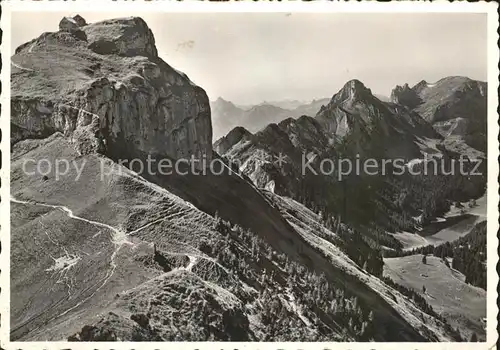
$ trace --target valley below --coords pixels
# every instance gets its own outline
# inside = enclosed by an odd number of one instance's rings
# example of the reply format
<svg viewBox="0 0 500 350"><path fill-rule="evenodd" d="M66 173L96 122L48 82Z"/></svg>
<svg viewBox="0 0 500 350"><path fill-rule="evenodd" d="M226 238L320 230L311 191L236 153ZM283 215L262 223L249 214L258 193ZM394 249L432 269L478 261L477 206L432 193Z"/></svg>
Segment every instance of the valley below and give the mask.
<svg viewBox="0 0 500 350"><path fill-rule="evenodd" d="M479 335L480 340L484 340L486 311L486 293L484 289L472 286L465 282L465 277L461 272L447 266L439 257L429 257L426 264L422 264L422 255L419 254L400 258L384 258L384 275L389 277L396 282L408 288L420 291L425 287L425 293L421 293L426 300L437 312L448 320L451 326L457 327L466 338L470 339L474 332Z"/></svg>
<svg viewBox="0 0 500 350"><path fill-rule="evenodd" d="M486 194L477 200L477 204L471 208L467 207L467 203L461 203L462 208L453 207L449 212L445 213L442 217L438 217L419 231L413 233L407 232L403 232L392 234L396 239L402 243L404 251L429 245L437 245L448 242L452 242L469 233L475 224L486 220L487 202Z"/></svg>

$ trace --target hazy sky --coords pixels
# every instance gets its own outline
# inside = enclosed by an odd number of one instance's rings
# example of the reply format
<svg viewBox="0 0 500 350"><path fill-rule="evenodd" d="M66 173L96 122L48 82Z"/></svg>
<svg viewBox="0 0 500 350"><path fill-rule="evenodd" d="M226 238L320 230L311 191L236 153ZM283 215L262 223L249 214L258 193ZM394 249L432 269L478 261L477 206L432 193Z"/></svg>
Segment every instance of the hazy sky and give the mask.
<svg viewBox="0 0 500 350"><path fill-rule="evenodd" d="M423 79L431 83L448 75L463 75L486 82L487 64L486 14L331 14L287 14L277 13L192 14L109 13L79 13L89 22L115 17L140 16L147 22L154 34L159 54L166 62L187 74L191 80L205 89L211 100L221 97L242 104L258 103L264 100L296 99L303 100L332 96L346 81L355 78L360 80L375 93L388 96L395 85L407 82L412 85ZM44 32L57 30L60 17L76 13L16 13L12 15L12 49Z"/></svg>

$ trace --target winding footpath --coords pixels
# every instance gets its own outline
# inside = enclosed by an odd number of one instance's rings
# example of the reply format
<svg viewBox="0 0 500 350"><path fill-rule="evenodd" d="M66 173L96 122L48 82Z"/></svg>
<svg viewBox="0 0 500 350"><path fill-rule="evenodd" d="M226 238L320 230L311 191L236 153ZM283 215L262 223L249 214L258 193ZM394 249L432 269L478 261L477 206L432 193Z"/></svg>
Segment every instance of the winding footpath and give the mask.
<svg viewBox="0 0 500 350"><path fill-rule="evenodd" d="M113 275L117 267L115 260L120 249L125 243L132 246L136 245L129 240L125 232L107 224L100 222L88 219L75 215L73 211L66 206L49 204L33 201L26 201L17 199L11 196L11 202L27 205L35 205L60 210L67 214L70 218L88 223L100 227L107 229L111 231L111 243L115 245L115 248L111 256L110 266L111 266L101 284L93 293L70 308L51 319L52 320L62 316L73 310L94 296L98 291L104 287Z"/></svg>
<svg viewBox="0 0 500 350"><path fill-rule="evenodd" d="M182 211L156 219L146 224L135 230L128 232L118 229L112 226L98 221L87 219L83 217L75 215L71 209L62 205L49 204L40 202L23 200L17 199L11 196L11 202L27 205L33 205L56 209L64 212L71 218L77 220L109 230L112 233L111 238L111 243L115 244L115 249L111 256L111 270L106 277L103 283L93 294L103 287L111 277L117 267L115 261L116 256L121 248L124 244L135 246L135 244L129 240L129 236L130 236L155 224L169 219L182 214ZM198 258L205 259L212 261L214 260L212 258L199 255L190 255L178 253L180 255L187 255L190 261L190 262L186 268L179 268L190 272L198 260ZM167 252L167 254L177 254L173 252ZM65 248L66 255L68 254Z"/></svg>
<svg viewBox="0 0 500 350"><path fill-rule="evenodd" d="M55 205L44 203L32 201L25 201L21 200L11 197L11 202L28 205L33 205L51 208L60 210L64 212L71 218L81 221L110 230L112 233L112 242L117 245L121 245L125 244L134 245L131 241L129 241L125 232L107 224L92 220L91 220L75 215L72 210L65 206L59 205Z"/></svg>
<svg viewBox="0 0 500 350"><path fill-rule="evenodd" d="M10 201L17 204L39 206L59 210L63 212L70 218L77 220L108 230L111 234L110 241L115 247L113 252L110 257L110 266L104 278L97 288L89 295L74 305L62 312L50 318L46 323L63 316L74 310L96 295L95 294L105 286L114 274L117 267L116 258L122 246L126 244L134 247L135 243L131 242L128 238L132 235L153 225L162 221L170 219L179 215L183 214L183 210L152 221L130 232L126 232L105 223L85 218L77 215L69 208L63 205L51 204L29 200L21 200L11 196ZM199 254L182 253L165 251L166 254L173 255L184 255L188 257L189 263L185 266L176 268L168 273L181 270L192 272L193 267L197 264L200 259L211 261L222 268L227 272L227 270L214 259L210 257ZM71 257L66 248L55 242L53 240L47 232L45 232L47 236L52 242L60 247L64 252L66 257ZM79 257L72 262L71 267L78 263L80 259ZM66 278L69 268L67 266L63 271ZM51 271L55 269L57 265L55 266L45 271ZM68 301L71 297L71 293L68 290ZM31 321L29 321L19 326L25 326ZM72 289L70 284L66 283L68 288ZM57 264L59 259L53 259ZM41 327L37 327L33 331Z"/></svg>
<svg viewBox="0 0 500 350"><path fill-rule="evenodd" d="M29 68L23 67L17 64L12 61L11 60L11 65L21 70L28 71L34 71L34 70Z"/></svg>

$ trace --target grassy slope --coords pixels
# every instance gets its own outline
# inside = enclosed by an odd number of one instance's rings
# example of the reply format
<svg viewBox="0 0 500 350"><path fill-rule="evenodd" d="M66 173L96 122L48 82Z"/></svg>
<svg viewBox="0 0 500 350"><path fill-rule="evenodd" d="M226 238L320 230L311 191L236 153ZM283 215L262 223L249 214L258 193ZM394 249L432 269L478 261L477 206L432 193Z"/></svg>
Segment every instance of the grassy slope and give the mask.
<svg viewBox="0 0 500 350"><path fill-rule="evenodd" d="M11 319L13 332L12 337L16 339L61 339L62 335L75 332L92 317L106 308L117 293L146 281L160 274L158 270L147 268L135 260L142 255L152 255L151 241L168 246L175 246L175 251L179 254L192 252L197 239L215 234L208 229L213 219L174 195L127 172L120 175L116 172L100 180L100 161L105 160L104 171L111 173L110 161L94 156L79 157L68 142L58 135L49 141L43 140L39 148L34 141L27 148L23 141L15 145L12 156L11 177L11 193L14 198L68 207L76 216L108 225L122 232L131 232L159 219L154 225L120 241L114 241L115 232L105 227L70 218L62 210L37 205L12 203L12 252L12 302ZM58 157L87 163L80 181L74 181L76 175L74 171L56 181L52 172L44 182L41 175L27 176L22 173L22 158L42 159L47 158L53 162ZM55 259L66 256L75 257L76 264L54 270ZM161 218L175 213L164 226ZM35 170L29 165L27 171Z"/></svg>
<svg viewBox="0 0 500 350"><path fill-rule="evenodd" d="M344 272L348 276L342 282L352 289L359 288L360 283L369 286L373 294L369 296L373 300L371 305L376 311L382 302L391 305L392 310L390 312L395 313L415 328L428 335L438 341L450 341L448 335L441 330L443 326L441 322L428 315L423 313L410 301L400 293L388 286L379 279L367 273L360 268L348 257L334 245L318 236L317 230L321 230L323 235L328 234L334 236L336 235L318 224L320 221L319 216L297 202L291 199L270 194L273 199L284 213L285 218L291 223L304 240L320 251L330 261L334 268Z"/></svg>
<svg viewBox="0 0 500 350"><path fill-rule="evenodd" d="M485 333L481 319L486 316L486 292L482 289L465 283L465 277L459 272L446 266L439 258L432 256L427 256L427 264L422 264L422 255L414 255L400 258L389 258L385 259L384 275L389 276L397 283L421 293L424 285L426 289L425 298L435 311L441 314L449 320L450 325L459 328L464 338L469 339L473 330L484 341Z"/></svg>
<svg viewBox="0 0 500 350"><path fill-rule="evenodd" d="M442 324L431 317L425 316L429 326L421 322L419 309L399 293L384 284L380 280L357 269L354 262L345 256L338 248L315 235L310 229L314 226L318 227L318 221L314 224L304 216L300 216L299 226L285 214L286 221L281 218L280 197L276 196L279 202L272 206L264 205L266 199L248 186L243 180L236 176L209 176L190 180L185 176L179 178L155 179L169 190L191 202L204 211L214 213L216 209L221 216L250 229L261 236L278 251L283 252L292 259L297 259L317 272L325 274L330 281L349 290L373 307L373 311L386 326L387 332L381 339L390 340L401 339L417 341L425 340L415 333L415 328L428 339L445 341L451 339L442 329ZM316 216L299 203L285 197L284 201L291 201L298 210L304 210ZM396 302L392 295L397 295Z"/></svg>
<svg viewBox="0 0 500 350"><path fill-rule="evenodd" d="M56 135L47 140L21 142L15 145L12 153L11 190L13 198L69 207L76 216L107 225L113 229L70 218L62 210L31 204L12 204L12 308L11 319L14 339L60 339L79 330L85 324L92 324L98 320L98 315L116 309L115 300L123 291L133 289L154 278L165 278L163 272L140 263L142 257L152 256L152 247L148 243L153 242L168 255L170 251L187 256L197 253L196 246L201 238L216 239L212 230L212 218L181 198L128 172L121 173L113 172L102 181L100 177L101 160L106 172L111 172L111 161L98 156L78 156L68 141L61 136ZM170 179L168 184L203 210L210 213L219 208L221 215L263 236L275 249L303 262L318 272L323 272L330 281L347 287L367 302L376 306L373 311L391 330L384 339L424 340L415 330L414 325L394 309L394 303L365 285L364 281L345 273L342 268L332 268L331 261L311 247L300 228L295 229L283 218L276 207L243 180L235 176L221 176L193 182L190 178ZM76 174L74 170L57 182L52 172L45 181L41 176L23 176L21 161L26 158L47 158L54 162L58 157L86 164L80 181L74 181ZM54 270L56 259L62 258L72 263L71 257L75 257L77 263ZM117 241L115 231L128 233L140 230ZM218 286L217 293L227 294ZM346 267L354 263L345 261ZM33 170L33 164L27 170Z"/></svg>

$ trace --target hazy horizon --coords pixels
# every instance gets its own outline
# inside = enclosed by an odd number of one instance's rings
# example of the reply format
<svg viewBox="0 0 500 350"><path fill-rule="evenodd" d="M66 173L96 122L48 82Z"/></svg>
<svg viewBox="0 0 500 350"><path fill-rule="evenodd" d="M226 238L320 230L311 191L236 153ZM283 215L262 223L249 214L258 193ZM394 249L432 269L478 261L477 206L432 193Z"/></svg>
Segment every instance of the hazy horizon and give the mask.
<svg viewBox="0 0 500 350"><path fill-rule="evenodd" d="M348 80L359 79L375 94L388 96L395 86L407 83L411 86L422 80L432 83L447 76L459 75L482 81L487 81L487 49L486 14L462 13L369 14L301 13L174 13L164 14L141 13L79 12L89 22L132 15L142 17L153 32L160 57L175 68L185 72L193 82L205 89L212 102L219 97L239 105L259 104L265 101L297 100L306 101L333 96ZM12 14L12 53L15 48L47 31L57 31L60 18L77 13L36 13L21 12Z"/></svg>

